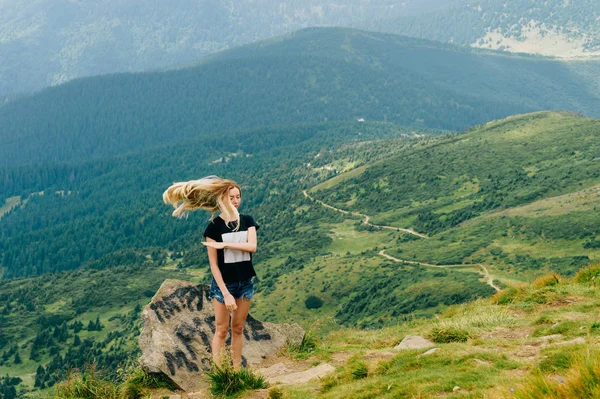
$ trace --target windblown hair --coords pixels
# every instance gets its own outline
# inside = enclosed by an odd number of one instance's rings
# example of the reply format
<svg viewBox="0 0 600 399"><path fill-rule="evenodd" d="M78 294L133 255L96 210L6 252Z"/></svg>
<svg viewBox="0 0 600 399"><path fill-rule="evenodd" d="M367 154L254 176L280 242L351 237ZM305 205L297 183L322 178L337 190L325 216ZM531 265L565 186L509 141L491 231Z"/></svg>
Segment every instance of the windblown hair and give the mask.
<svg viewBox="0 0 600 399"><path fill-rule="evenodd" d="M237 210L231 202L229 195L229 190L237 187L241 195L241 190L238 184L231 180L227 179L222 179L216 176L208 176L200 179L186 182L180 182L172 184L163 194L163 201L167 204L172 204L175 209L171 215L180 218L187 218L190 212L199 209L204 209L211 212L211 221L213 220L217 211L220 211L226 221L238 221L234 229L236 232L239 228L239 214Z"/></svg>

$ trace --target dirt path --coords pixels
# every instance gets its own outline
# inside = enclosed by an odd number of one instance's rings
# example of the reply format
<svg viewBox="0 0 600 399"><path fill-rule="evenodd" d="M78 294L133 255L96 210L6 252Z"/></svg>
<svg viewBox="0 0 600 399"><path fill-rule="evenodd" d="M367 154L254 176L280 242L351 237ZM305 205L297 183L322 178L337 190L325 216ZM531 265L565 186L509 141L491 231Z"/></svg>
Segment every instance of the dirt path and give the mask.
<svg viewBox="0 0 600 399"><path fill-rule="evenodd" d="M437 268L469 267L477 267L481 269L481 273L486 280L486 284L493 288L498 292L502 290L493 283L493 278L486 267L480 264L466 264L444 265L437 265L414 261L404 260L398 259L390 255L386 254L384 250L381 250L378 254L396 262L405 263ZM425 239L430 238L427 236L409 229L400 228L391 226L380 225L376 225L369 222L370 216L357 212L352 212L335 207L316 199L308 194L306 190L303 190L303 194L308 198L330 209L346 214L363 217L363 224L372 226L378 228L388 229L396 231L402 231Z"/></svg>
<svg viewBox="0 0 600 399"><path fill-rule="evenodd" d="M399 263L405 263L437 268L445 268L468 267L477 267L481 269L481 273L486 280L486 284L493 288L498 292L502 290L493 283L493 278L486 267L480 264L466 264L444 265L437 265L414 261L405 260L399 259L385 253L385 250L381 250L378 254L386 258Z"/></svg>
<svg viewBox="0 0 600 399"><path fill-rule="evenodd" d="M352 212L335 207L316 199L308 194L306 190L303 190L303 194L308 198L315 202L316 202L327 208L346 214L363 217L363 224L379 228L397 231L402 231L414 235L418 237L427 239L429 237L423 234L416 232L413 230L409 229L383 225L377 225L369 222L370 216L357 212Z"/></svg>

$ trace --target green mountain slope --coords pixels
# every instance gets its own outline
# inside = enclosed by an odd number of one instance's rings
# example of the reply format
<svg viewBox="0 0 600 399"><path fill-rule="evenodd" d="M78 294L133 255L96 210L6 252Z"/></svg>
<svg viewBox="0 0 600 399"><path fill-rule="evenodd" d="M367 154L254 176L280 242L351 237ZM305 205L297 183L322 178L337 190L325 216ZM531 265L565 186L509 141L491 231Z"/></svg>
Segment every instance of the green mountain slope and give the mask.
<svg viewBox="0 0 600 399"><path fill-rule="evenodd" d="M345 180L343 185L330 187L319 192L319 198L329 203L375 216L373 220L404 227L412 226L418 231L429 234L442 231L497 207L513 207L539 199L576 191L598 180L600 171L595 160L598 153L598 121L563 113L542 112L495 121L472 129L464 133L422 141L394 156L369 166L359 175Z"/></svg>
<svg viewBox="0 0 600 399"><path fill-rule="evenodd" d="M370 223L412 229L429 237L425 239L413 236L411 240L399 240L385 247L386 253L396 259L426 264L476 267L484 263L495 278L507 284L516 280L529 281L544 272L555 271L568 276L573 275L582 266L599 258L599 237L597 209L600 203L596 194L600 180L600 170L597 165L598 143L598 121L561 113L543 113L512 117L483 125L460 134L420 141L399 151L395 155L361 167L358 173L350 171L314 188L314 197L330 205L349 211L370 215Z"/></svg>
<svg viewBox="0 0 600 399"><path fill-rule="evenodd" d="M420 40L353 30L333 29L307 29L285 37L229 51L215 57L196 67L160 73L111 75L77 80L10 103L0 109L0 166L47 163L73 162L134 152L191 138L204 138L208 141L223 131L328 121L354 121L362 117L369 121L385 121L412 127L458 130L512 114L544 109L564 109L596 116L600 105L599 91L589 81L589 74L576 74L562 63L542 59L486 53Z"/></svg>

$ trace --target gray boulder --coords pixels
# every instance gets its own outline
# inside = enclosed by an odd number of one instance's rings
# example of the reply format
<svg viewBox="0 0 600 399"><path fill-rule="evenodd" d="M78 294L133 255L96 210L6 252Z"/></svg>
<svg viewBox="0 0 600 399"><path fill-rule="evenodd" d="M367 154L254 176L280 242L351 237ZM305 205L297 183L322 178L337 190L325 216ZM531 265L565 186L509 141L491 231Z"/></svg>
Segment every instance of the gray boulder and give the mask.
<svg viewBox="0 0 600 399"><path fill-rule="evenodd" d="M149 373L163 373L173 380L179 387L188 392L194 392L202 387L201 375L211 367L211 344L215 329L213 308L208 298L209 286L202 284L196 284L179 280L165 280L148 305L143 309L142 318L144 325L139 337L139 344L143 354L140 359L141 367ZM244 331L244 341L242 365L259 363L273 354L288 341L293 344L300 344L304 336L304 330L297 324L276 324L259 321L248 315ZM231 338L229 334L227 341L228 346Z"/></svg>

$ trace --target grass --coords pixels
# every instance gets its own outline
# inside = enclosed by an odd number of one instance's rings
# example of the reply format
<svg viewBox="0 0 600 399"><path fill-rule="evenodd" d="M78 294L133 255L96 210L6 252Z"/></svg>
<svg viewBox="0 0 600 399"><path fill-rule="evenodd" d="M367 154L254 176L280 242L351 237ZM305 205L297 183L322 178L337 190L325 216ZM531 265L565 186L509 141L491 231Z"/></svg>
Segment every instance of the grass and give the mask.
<svg viewBox="0 0 600 399"><path fill-rule="evenodd" d="M50 398L63 399L121 399L119 387L113 383L105 380L97 374L94 365L82 372L74 371L69 371L65 380L55 386L54 391ZM135 399L140 396L134 396Z"/></svg>
<svg viewBox="0 0 600 399"><path fill-rule="evenodd" d="M470 337L472 337L472 333L468 330L460 326L455 322L440 322L432 328L429 334L428 333L428 338L437 343L463 342L467 342Z"/></svg>
<svg viewBox="0 0 600 399"><path fill-rule="evenodd" d="M567 319L575 312L595 312L598 293L593 280L582 283L575 282L583 276L594 275L589 270L597 270L595 265L582 270L577 278L568 279L552 274L540 278L537 284L514 290L507 295L514 297L503 305L497 305L498 299L508 294L501 293L495 297L449 307L432 328L431 321L420 320L379 330L362 332L350 329L332 334L323 342L323 352L344 350L356 354L333 374L321 381L319 398L432 398L440 396L462 398L513 398L514 391L523 395L526 389L535 392L521 398L545 398L545 390L535 391L535 384L525 387L520 385L537 373L542 373L536 381L551 385L562 386L556 379L559 374L565 381L578 380L578 390L559 396L547 396L551 398L596 398L595 384L600 384L600 380L588 363L592 361L600 363L598 359L588 355L587 363L582 363L578 354L590 348L584 345L555 345L543 350L532 366L513 354L521 350L526 343L537 338L524 332L518 336L519 331L531 331L534 324L546 329L544 335L554 333L550 328L554 323L560 322L554 329L568 335L581 333L580 326L600 326L600 322L587 320L571 321ZM416 357L425 350L401 351L390 360L363 360L365 351L393 347L404 335L424 335L434 330L439 351L429 356ZM519 303L526 299L545 297L550 292L554 293L549 302L533 308L530 314L522 315ZM481 338L484 331L492 331L500 326L507 335L496 338ZM575 298L577 306L567 302L554 300L563 298ZM579 367L580 373L572 378L567 374L575 367ZM586 379L592 379L586 387L582 387ZM452 392L455 385L460 387L459 392ZM302 397L297 392L289 397ZM587 364L583 374L583 367L577 364ZM574 392L584 392L579 397Z"/></svg>
<svg viewBox="0 0 600 399"><path fill-rule="evenodd" d="M336 185L354 177L358 176L362 174L366 168L366 166L361 166L356 168L338 175L322 183L315 186L308 190L311 194L315 193L320 190L328 189Z"/></svg>
<svg viewBox="0 0 600 399"><path fill-rule="evenodd" d="M164 388L173 391L177 389L176 385L162 375L152 375L145 372L139 367L137 367L128 371L124 382L121 387L122 394L124 398L131 398L131 399L140 397L146 391L149 389L157 389Z"/></svg>
<svg viewBox="0 0 600 399"><path fill-rule="evenodd" d="M130 365L123 369L119 370L122 380L119 384L105 379L102 374L96 368L96 364L93 363L86 366L83 371L76 369L70 369L67 373L66 379L57 384L49 392L49 398L56 399L137 399L146 396L150 390L163 388L173 391L178 388L176 385L162 375L151 375L142 370L139 366Z"/></svg>
<svg viewBox="0 0 600 399"><path fill-rule="evenodd" d="M224 356L220 365L213 362L212 369L205 373L211 383L210 390L213 396L226 398L235 397L248 390L268 388L269 385L263 377L255 373L248 368L242 367L238 369L234 369L231 364L231 360L229 356Z"/></svg>
<svg viewBox="0 0 600 399"><path fill-rule="evenodd" d="M299 399L309 397L329 399L356 398L433 398L437 397L460 398L592 398L598 383L599 357L597 352L586 353L593 345L556 345L574 336L585 336L588 343L599 342L595 330L600 330L600 322L597 318L600 292L592 278L599 266L589 266L572 279L550 274L539 279L536 283L519 288L509 289L494 296L447 308L436 321L418 319L374 330L362 330L340 327L330 329L330 319L324 318L307 328L307 338L303 344L285 354L294 360L301 360L312 366L318 363L332 363L340 352L348 353L347 360L336 363L336 371L320 380L315 380L302 385L272 387L266 397ZM440 338L436 339L438 351L427 356L420 356L425 350L392 351L393 347L406 335L427 336L433 329ZM227 391L228 387L254 386L250 376L235 376L231 371L220 370L217 395L241 398L252 394ZM534 345L541 335L547 335L561 332L565 338L559 338L542 349ZM527 361L517 354L526 347L536 347L540 352ZM522 311L522 303L535 303L526 314ZM504 297L510 297L511 301L499 301Z"/></svg>
<svg viewBox="0 0 600 399"><path fill-rule="evenodd" d="M371 231L363 230L358 231L355 227L356 220L347 220L340 224L331 225L330 236L333 240L332 244L327 249L332 253L342 255L349 253L355 255L374 248L380 246L393 243L396 238L395 233L388 230L375 230Z"/></svg>
<svg viewBox="0 0 600 399"><path fill-rule="evenodd" d="M340 369L336 374L324 379L321 388L322 397L327 398L431 398L450 394L455 386L460 386L462 391L477 395L492 387L498 381L502 381L502 370L514 369L515 365L502 356L489 352L485 352L465 354L459 350L451 352L447 351L442 355L435 354L421 357L416 357L419 351L402 351L391 360L381 361L374 365L374 371L366 375L360 374L361 378L355 378L354 373L363 368L352 364ZM492 360L490 368L483 368L473 361L474 357L479 357Z"/></svg>
<svg viewBox="0 0 600 399"><path fill-rule="evenodd" d="M573 281L580 284L590 284L594 286L600 285L600 264L599 264L581 270L574 276Z"/></svg>
<svg viewBox="0 0 600 399"><path fill-rule="evenodd" d="M274 387L270 389L267 394L267 399L282 399L284 398L284 394L282 389L278 387Z"/></svg>
<svg viewBox="0 0 600 399"><path fill-rule="evenodd" d="M535 399L539 398L550 399L592 399L600 397L600 352L597 347L586 347L575 353L559 353L543 361L538 370L527 379L515 393L515 398L522 399ZM555 372L561 372L560 377L556 376Z"/></svg>
<svg viewBox="0 0 600 399"><path fill-rule="evenodd" d="M486 217L511 216L525 216L530 217L549 216L553 216L576 212L594 210L596 206L600 206L600 200L597 193L600 188L600 184L585 189L562 195L535 201L529 204L490 214Z"/></svg>

